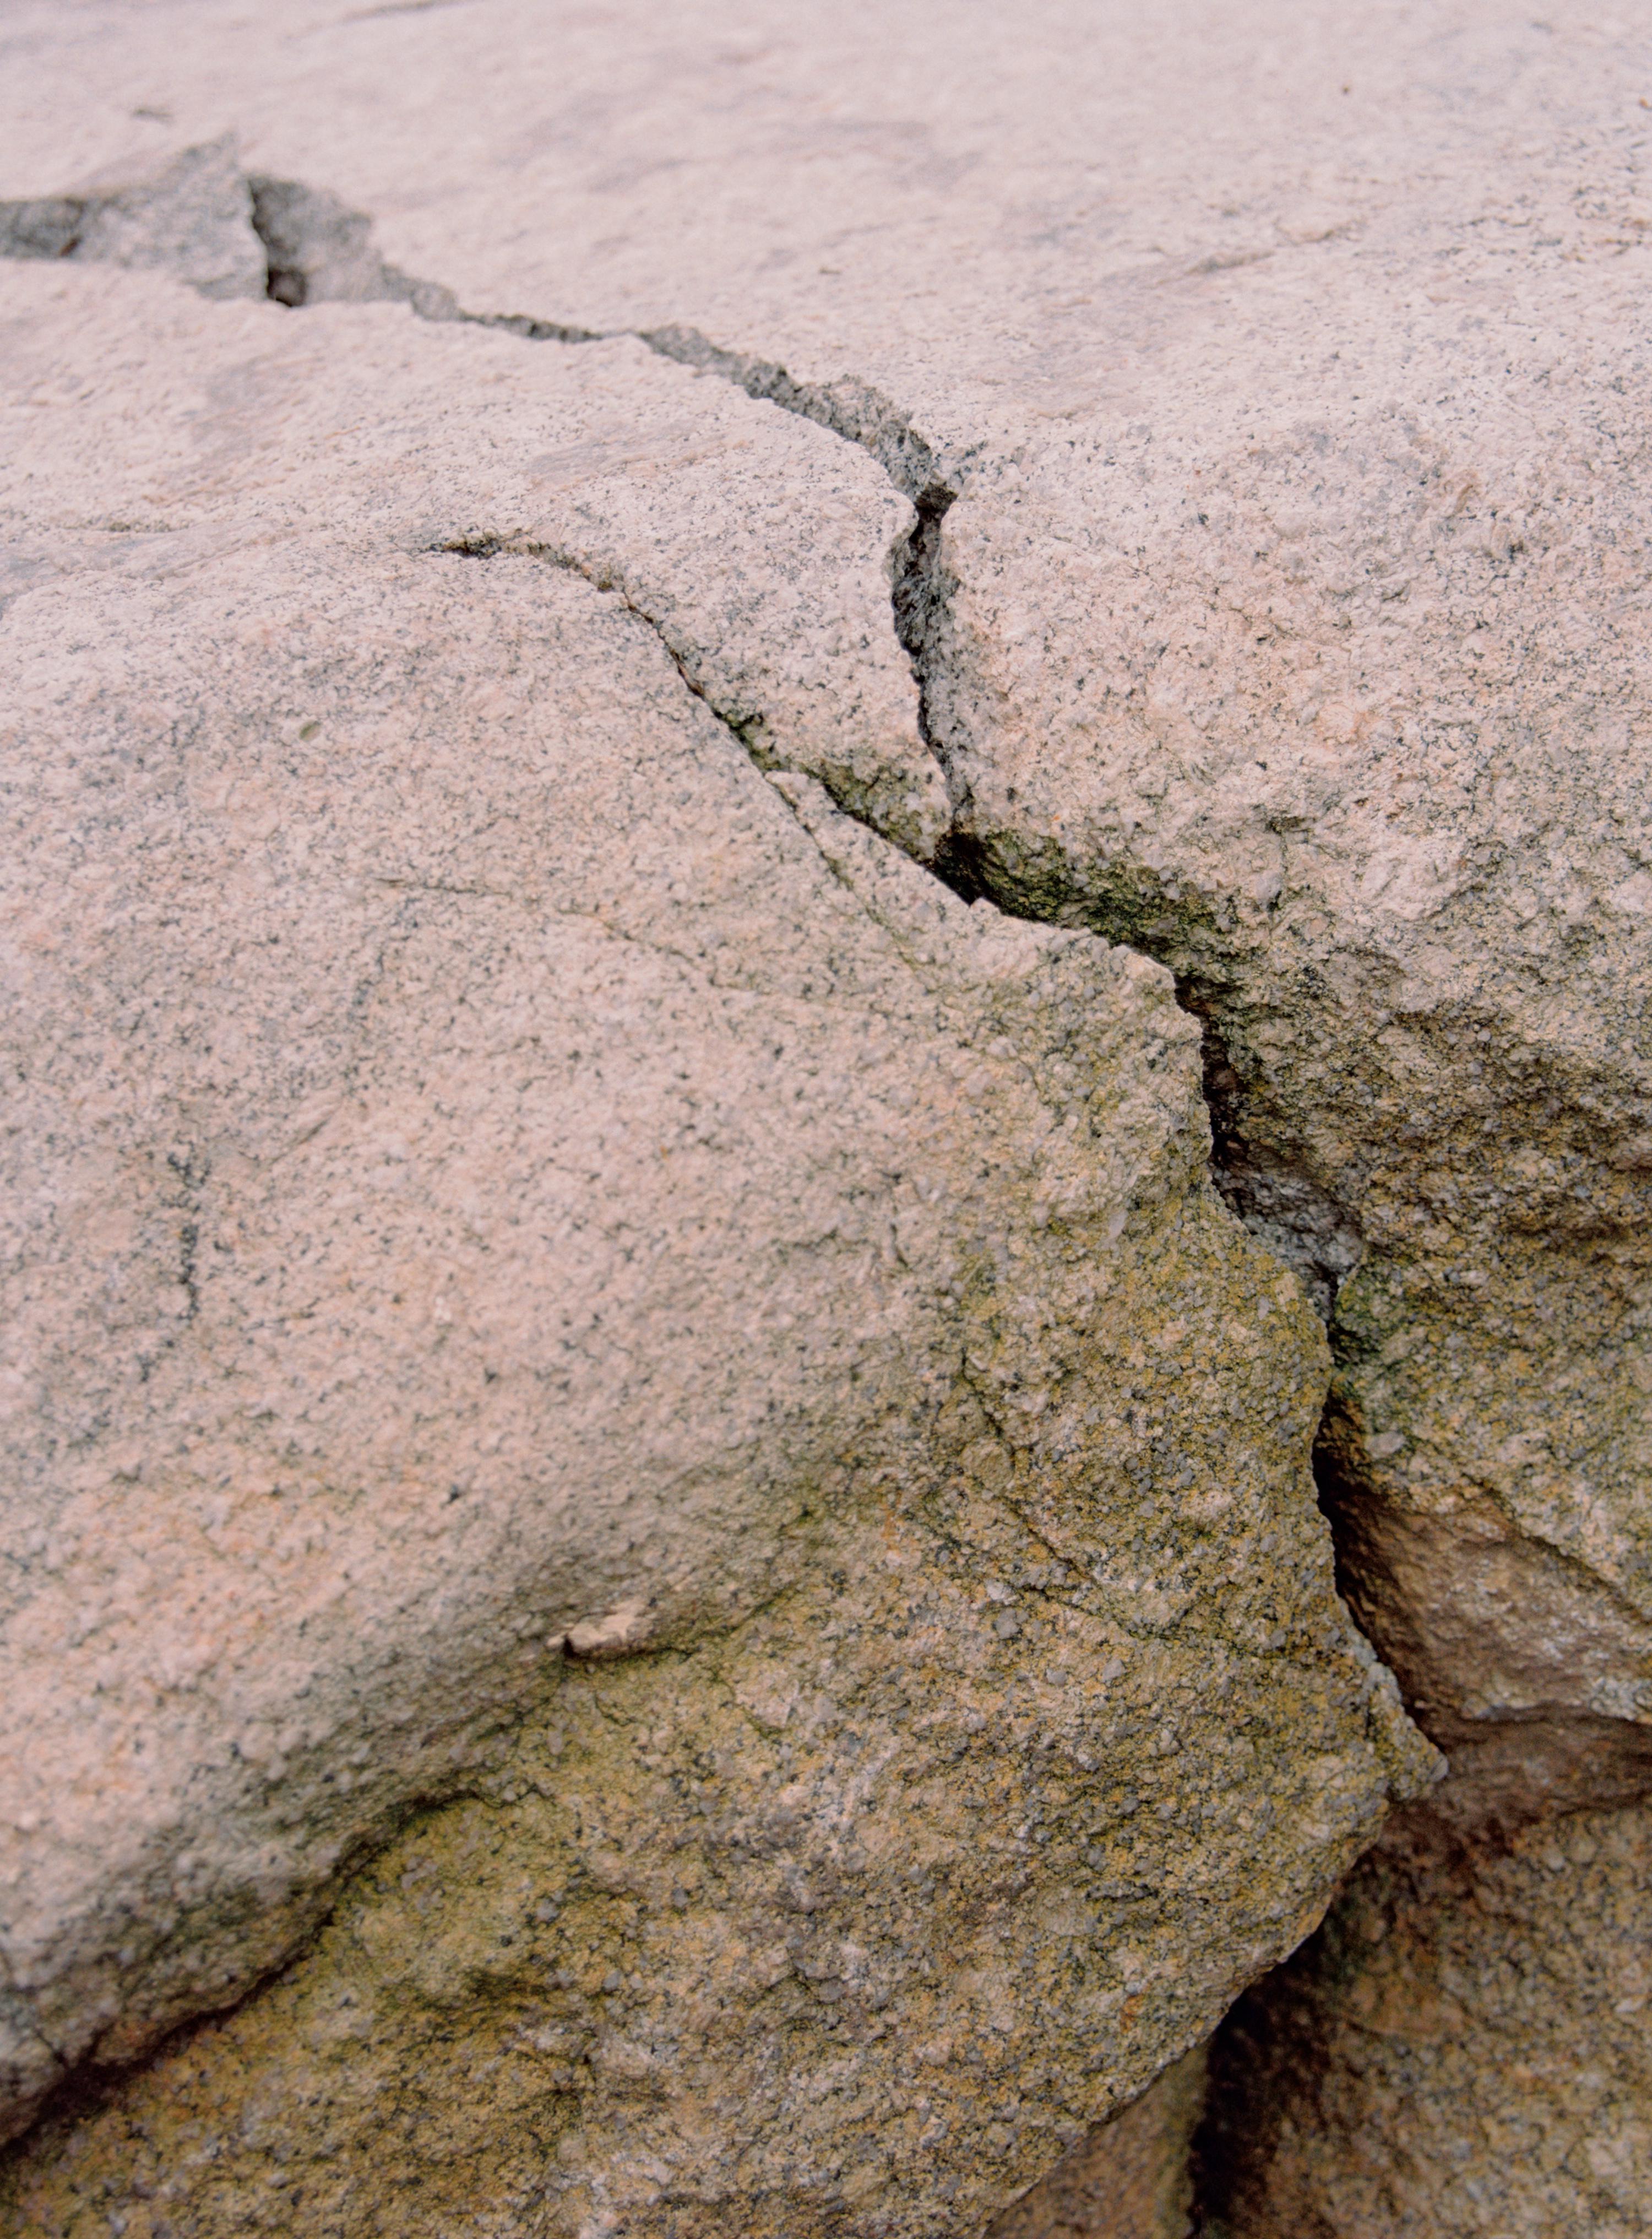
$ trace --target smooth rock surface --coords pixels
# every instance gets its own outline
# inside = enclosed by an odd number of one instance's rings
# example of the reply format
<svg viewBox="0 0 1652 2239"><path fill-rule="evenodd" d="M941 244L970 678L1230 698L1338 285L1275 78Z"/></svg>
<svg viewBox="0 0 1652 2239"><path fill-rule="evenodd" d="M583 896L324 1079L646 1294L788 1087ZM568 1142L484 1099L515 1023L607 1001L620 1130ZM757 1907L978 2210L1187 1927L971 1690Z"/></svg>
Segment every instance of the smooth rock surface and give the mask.
<svg viewBox="0 0 1652 2239"><path fill-rule="evenodd" d="M912 515L861 450L623 339L570 350L382 304L219 304L168 280L33 262L0 267L7 331L10 1059L10 1587L1 1699L10 2121L78 2066L123 2062L319 1940L275 1983L23 2150L5 2180L17 2229L447 2231L460 2209L486 2230L936 2233L989 2216L1210 2027L1238 1987L1296 1943L1429 1755L1337 1601L1306 1465L1327 1365L1302 1293L1211 1188L1197 1033L1161 968L1085 931L1028 926L959 898L825 791L922 841L937 784L892 605Z"/></svg>

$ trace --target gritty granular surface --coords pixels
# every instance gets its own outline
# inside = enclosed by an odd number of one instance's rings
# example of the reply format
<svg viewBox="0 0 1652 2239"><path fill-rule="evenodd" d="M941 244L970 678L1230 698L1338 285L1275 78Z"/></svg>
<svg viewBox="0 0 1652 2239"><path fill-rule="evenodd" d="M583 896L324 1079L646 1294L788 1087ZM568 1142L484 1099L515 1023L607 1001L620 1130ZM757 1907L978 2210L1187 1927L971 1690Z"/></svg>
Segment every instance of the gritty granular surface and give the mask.
<svg viewBox="0 0 1652 2239"><path fill-rule="evenodd" d="M816 1579L698 1654L571 1669L550 1707L493 1761L483 1794L422 1817L351 1885L314 1950L231 2018L200 2029L92 2109L46 2123L6 2176L9 2229L89 2239L118 2212L130 2235L315 2230L356 2236L447 2232L574 2234L597 2228L674 2235L952 2231L979 2222L1046 2167L1128 2077L1147 2077L1220 2006L1227 1983L1298 1932L1292 1893L1340 1820L1343 1856L1364 1837L1343 1732L1357 1704L1336 1663L1244 1654L1198 1625L1160 1642L1122 1633L1085 1579L1071 1524L1025 1512L1009 1487L999 1499L956 1488L919 1514L892 1510L817 1551Z"/></svg>
<svg viewBox="0 0 1652 2239"><path fill-rule="evenodd" d="M886 2017L852 2056L832 2023L870 2137L919 2076L926 2205L896 2145L878 2161L794 2043L784 2080L712 2077L636 2130L579 2126L537 2206L572 2218L853 2217L872 2230L996 2204L1137 2091L1309 1920L1418 1758L1356 1667L1309 1513L1298 1433L1318 1407L1325 1359L1295 1318L1304 1295L1326 1318L1336 1362L1321 1452L1354 1605L1432 1731L1453 1748L1453 1836L1479 1858L1533 1816L1631 1803L1652 1779L1652 839L1646 817L1645 28L1587 1L616 10L288 1L11 11L0 74L0 241L10 268L8 626L25 651L16 985L28 993L14 1266L32 1352L15 1419L27 1425L10 1582L29 1744L1 1826L8 2121L23 2123L69 2066L138 2056L172 2024L222 2007L371 1899L362 1873L413 1808L526 1811L488 1786L554 1713L562 1641L708 1684L693 1717L720 1733L716 1671L831 1575L896 1626L866 1568L873 1512L942 1545L1013 1658L1024 1574L982 1551L1051 1501L1071 1527L1028 1524L1100 1626L1074 1671L1118 1693L1144 1652L1173 1702L1191 1671L1231 1684L1206 1735L1144 1761L1117 1701L1033 1778L1024 1731L982 1697L984 1722L901 1840L970 1795L970 1858L1024 1840L1033 1879L1015 1917L1037 1982L1075 1936L1084 1989L1040 1993L992 2104L1010 2143L965 2166L946 2063ZM1176 1842L1084 1881L1158 1765ZM979 1887L931 1957L937 2010L973 2015ZM1244 1257L1204 1182L1192 1030L1144 957L1204 1024L1204 1083L1226 1204L1273 1258ZM1342 2135L1397 2169L1405 2096L1376 2093ZM861 1911L926 1920L893 1839ZM1510 2221L1549 2212L1539 2153L1502 2169ZM937 1586L933 1672L976 1668ZM297 1975L195 2043L252 2030ZM30 2150L50 2226L56 2149ZM738 1820L739 1753L709 1742ZM1452 2103L1502 2089L1436 2071Z"/></svg>
<svg viewBox="0 0 1652 2239"><path fill-rule="evenodd" d="M1220 2121L1206 2136L1208 2231L1236 2239L1357 2239L1397 2231L1423 2239L1547 2239L1555 2233L1627 2235L1651 2230L1652 2135L1644 2115L1651 2086L1652 1821L1639 1810L1572 1816L1526 1829L1505 1848L1476 1856L1382 1851L1361 1866L1324 1928L1271 1981L1242 2002L1219 2038L1214 2070Z"/></svg>
<svg viewBox="0 0 1652 2239"><path fill-rule="evenodd" d="M892 611L892 557L915 516L861 449L627 341L561 352L380 302L293 314L70 260L6 268L24 322L10 487L30 568L10 610L17 1025L33 1121L14 1139L17 1318L35 1347L17 1490L7 1688L20 1771L4 1850L12 2121L80 2063L108 2096L63 2103L9 2164L7 2215L24 2232L448 2232L932 2236L992 2216L1213 2025L1232 1995L1316 1923L1343 1872L1432 1762L1339 1603L1307 1465L1329 1364L1301 1287L1238 1224L1210 1184L1198 1034L1162 968L1081 928L1027 925L958 893L864 821L895 805L920 828L937 780ZM853 748L888 747L876 804ZM132 368L167 402L131 415Z"/></svg>
<svg viewBox="0 0 1652 2239"><path fill-rule="evenodd" d="M1208 2048L1202 2043L1163 2073L1143 2096L1107 2123L1088 2133L1044 2179L991 2226L987 2239L1187 2239L1194 2205L1192 2147L1206 2098Z"/></svg>

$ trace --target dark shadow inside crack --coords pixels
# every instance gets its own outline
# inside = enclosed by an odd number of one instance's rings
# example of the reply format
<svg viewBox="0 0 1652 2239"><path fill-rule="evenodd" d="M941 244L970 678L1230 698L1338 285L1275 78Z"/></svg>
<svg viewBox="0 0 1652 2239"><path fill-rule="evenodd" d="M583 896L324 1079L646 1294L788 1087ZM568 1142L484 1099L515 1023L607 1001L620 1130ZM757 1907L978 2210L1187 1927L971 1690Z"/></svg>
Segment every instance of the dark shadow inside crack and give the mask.
<svg viewBox="0 0 1652 2239"><path fill-rule="evenodd" d="M912 497L916 519L895 552L891 598L895 633L908 659L918 693L918 726L922 741L942 770L952 814L952 829L948 837L956 853L959 821L970 796L953 754L945 711L938 704L938 685L950 617L950 597L956 587L943 553L942 527L959 492L943 481L935 478Z"/></svg>
<svg viewBox="0 0 1652 2239"><path fill-rule="evenodd" d="M1297 1274L1326 1319L1362 1249L1357 1222L1307 1174L1246 1137L1244 1086L1230 1059L1213 1005L1171 958L1177 935L1151 933L1144 920L1165 907L1163 896L1121 892L1118 909L1099 912L1057 862L1011 865L1000 844L969 827L970 792L960 774L966 738L951 704L952 601L958 587L945 549L945 522L959 494L958 475L887 398L861 382L801 382L778 362L725 349L693 329L671 325L634 334L655 355L720 378L867 451L913 509L914 521L892 555L892 622L918 686L919 733L946 777L953 822L926 867L966 902L987 898L1007 914L1038 922L1078 922L1171 968L1181 1007L1200 1020L1204 1043L1204 1094L1211 1114L1212 1180L1238 1219ZM327 190L259 173L244 180L269 300L293 310L329 302L403 302L419 319L491 327L528 342L575 345L620 336L519 314L469 312L446 286L415 279L388 261L375 245L373 220ZM0 255L71 257L81 249L83 204L62 197L0 206ZM760 763L748 723L711 701L654 619L620 592L627 607L660 637L684 682ZM1337 1547L1357 1614L1383 1655L1389 1644L1370 1626L1357 1589L1363 1553L1345 1529ZM490 538L458 539L441 548L481 560L514 547ZM586 574L574 559L541 548L531 555ZM1335 1493L1325 1499L1334 1531L1339 1528Z"/></svg>
<svg viewBox="0 0 1652 2239"><path fill-rule="evenodd" d="M1204 1090L1211 1114L1212 1179L1244 1226L1297 1273L1324 1319L1330 1319L1339 1286L1357 1264L1363 1246L1357 1219L1289 1155L1254 1140L1241 1123L1244 1093L1224 1044L1217 1013L1178 954L1178 913L1164 895L1127 878L1113 908L1082 897L1063 862L1006 860L1001 838L984 838L974 827L966 767L967 728L956 707L952 602L959 587L945 548L944 524L959 494L957 475L887 396L858 379L803 382L778 362L726 349L693 328L675 325L612 332L525 315L467 311L447 286L412 277L384 257L374 241L374 219L328 189L260 172L242 178L251 229L262 253L267 298L293 310L326 302L401 302L421 319L491 327L529 342L576 345L627 334L662 357L712 375L866 450L914 510L913 522L891 556L892 622L917 685L919 731L945 780L952 818L926 867L966 902L985 898L1006 914L1036 921L1082 922L1105 939L1135 948L1171 969L1180 1005L1200 1020L1204 1044ZM0 255L73 256L82 249L85 204L63 197L0 206ZM234 151L228 140L187 152L156 174L153 196L176 199L181 183L194 193L205 167L222 173ZM761 724L744 710L713 709L761 763ZM667 649L696 696L707 696L676 646ZM461 541L447 548L484 557L482 546ZM855 802L839 805L868 821Z"/></svg>
<svg viewBox="0 0 1652 2239"><path fill-rule="evenodd" d="M1219 1193L1247 1230L1295 1272L1323 1320L1330 1325L1340 1287L1358 1266L1365 1247L1358 1218L1299 1164L1248 1137L1244 1122L1244 1091L1213 1010L1196 992L1178 979L1178 1000L1201 1023L1203 1093L1211 1120L1211 1177Z"/></svg>
<svg viewBox="0 0 1652 2239"><path fill-rule="evenodd" d="M246 179L250 198L250 223L265 254L267 297L289 309L326 302L401 301L421 317L441 322L461 316L451 290L411 278L381 256L373 240L373 220L329 192L296 181L252 174Z"/></svg>

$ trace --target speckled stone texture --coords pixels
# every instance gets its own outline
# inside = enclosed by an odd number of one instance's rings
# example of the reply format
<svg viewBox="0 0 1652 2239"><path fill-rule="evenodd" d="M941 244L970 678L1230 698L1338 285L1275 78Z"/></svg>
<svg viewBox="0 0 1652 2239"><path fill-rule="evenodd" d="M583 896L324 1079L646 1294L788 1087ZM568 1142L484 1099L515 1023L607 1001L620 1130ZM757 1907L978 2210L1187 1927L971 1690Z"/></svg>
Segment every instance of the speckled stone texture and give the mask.
<svg viewBox="0 0 1652 2239"><path fill-rule="evenodd" d="M880 834L944 916L952 900L1064 929L1167 965L1198 1018L1219 1189L1328 1320L1333 1364L1319 1471L1355 1612L1455 1768L1440 1807L1455 1840L1497 1849L1543 1814L1633 1806L1652 1783L1652 1306L1647 578L1646 28L1576 1L1518 17L1492 0L1346 8L1254 0L798 8L751 0L568 15L517 0L434 5L88 0L9 10L0 68L0 212L29 334L50 337L17 424L58 429L48 479L14 483L27 628L65 583L60 669L165 638L111 617L165 544L185 581L328 661L332 613L382 611L397 679L371 707L391 766L408 708L429 694L446 751L481 767L478 668L513 675L508 584L558 575L630 617L758 785L791 772L791 805ZM205 1950L212 1996L328 1901L359 1824L335 1797L321 1817L347 1845L295 1898L259 1894L245 1924L154 1960L98 1930L83 2034L19 2041L25 2098L84 2044L128 2050L189 2000L176 1952ZM222 296L226 270L181 260L243 207L281 310L182 296L161 268ZM1152 1448L1152 1488L1177 1481L1151 1405L1113 1371L1073 1484L1105 1482L1110 1419ZM628 1642L633 1585L605 1571L602 1594L555 1606L582 1639ZM168 1112L168 1268L181 1273L196 1135ZM450 779L491 836L559 864L502 775L488 801ZM1043 1268L1040 1184L992 1181L993 1227ZM660 818L603 806L602 907ZM1110 2050L1097 2115L1198 2033L1191 2009L1138 2068ZM853 1165L872 1139L845 1106L842 1186L859 1219L897 1185ZM412 590L428 564L476 579L427 631ZM1043 2142L1003 2177L1012 2191L1080 2117L1039 2087ZM708 1353L766 1390L746 1330L707 1325ZM1264 1347L1277 1385L1312 1412L1301 1338ZM113 1316L101 1260L80 1246L57 1263ZM59 1388L106 1390L115 1351L97 1344ZM1318 1890L1342 1836L1279 1884ZM113 1438L98 1399L61 1437ZM927 2214L965 2214L940 2165ZM1147 1538L1138 1587L1177 1571ZM990 1097L968 1123L1020 1140ZM1180 1365L1200 1375L1212 1339L1183 1336ZM343 928L317 941L343 988ZM746 1508L717 1560L744 1561ZM886 981L863 962L849 1008Z"/></svg>
<svg viewBox="0 0 1652 2239"><path fill-rule="evenodd" d="M987 2239L1187 2239L1195 2203L1192 2148L1206 2096L1208 2047L1200 2044L1162 2074L1143 2096L1108 2123L1088 2133L1040 2183L992 2224Z"/></svg>
<svg viewBox="0 0 1652 2239"><path fill-rule="evenodd" d="M1621 2239L1652 2229L1652 1817L1640 1810L1569 1815L1529 1827L1500 1849L1468 1855L1389 1845L1360 1868L1332 1919L1285 1968L1242 2003L1219 2041L1213 2080L1220 2116L1204 2138L1206 2239L1556 2239L1559 2234Z"/></svg>
<svg viewBox="0 0 1652 2239"><path fill-rule="evenodd" d="M0 268L12 334L5 495L19 532L6 628L13 1065L11 1603L5 1631L3 1886L14 2125L67 2073L121 2063L293 1962L233 2014L36 2133L4 2177L7 2227L25 2232L431 2231L707 2234L937 2233L988 2218L1212 2024L1238 1987L1297 1941L1429 1755L1337 1601L1307 1469L1326 1355L1302 1292L1211 1189L1196 1027L1161 968L1085 931L1029 926L967 901L833 801L921 831L936 779L891 600L912 513L861 450L625 340L567 351L386 305L216 304L170 281L36 261Z"/></svg>
<svg viewBox="0 0 1652 2239"><path fill-rule="evenodd" d="M1209 1021L1220 1166L1231 1199L1331 1312L1339 1380L1331 1464L1373 1532L1429 1536L1436 1593L1368 1617L1378 1638L1452 1620L1430 1705L1442 1721L1549 1718L1558 1736L1536 1782L1562 1784L1577 1721L1640 1782L1652 1647L1645 1283L1652 1112L1645 1020L1652 849L1643 812L1646 362L1638 316L1652 209L1643 176L1645 27L1575 0L1529 19L1486 0L1430 8L1182 0L1148 11L954 0L940 15L861 1L822 14L752 0L563 18L518 0L422 9L284 0L250 17L233 0L120 10L91 1L9 16L0 194L26 200L236 133L248 177L320 195L305 251L282 203L280 267L321 296L388 285L339 213L366 213L395 287L561 335L633 329L862 441L927 514L906 618L926 675L926 726L948 771L950 864L1012 911L1091 927L1166 961ZM1509 1601L1478 1591L1484 1545L1503 1534L1530 1591Z"/></svg>

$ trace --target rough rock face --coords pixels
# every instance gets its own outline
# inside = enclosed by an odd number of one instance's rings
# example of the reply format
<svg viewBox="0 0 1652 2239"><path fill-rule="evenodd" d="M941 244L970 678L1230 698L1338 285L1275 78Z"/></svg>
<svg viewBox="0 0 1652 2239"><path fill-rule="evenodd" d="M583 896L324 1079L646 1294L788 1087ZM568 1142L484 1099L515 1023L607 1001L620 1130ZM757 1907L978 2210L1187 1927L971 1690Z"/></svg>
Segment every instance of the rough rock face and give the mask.
<svg viewBox="0 0 1652 2239"><path fill-rule="evenodd" d="M272 268L323 296L432 287L446 306L562 336L630 329L865 442L924 512L905 609L952 812L939 858L1013 912L1089 926L1165 960L1207 1019L1220 1163L1232 1200L1331 1312L1339 1386L1329 1465L1400 1576L1421 1533L1434 1589L1370 1618L1379 1642L1423 1634L1436 1723L1544 1724L1521 1744L1534 1809L1564 1772L1580 1724L1638 1789L1652 1658L1645 1282L1652 1107L1644 1024L1652 853L1640 795L1646 365L1637 316L1649 225L1639 132L1648 41L1574 0L1529 22L1483 0L1416 11L1180 0L1137 18L1049 0L1010 15L960 4L940 69L928 13L859 3L819 17L741 0L566 24L520 1L415 11L189 4L16 18L3 191L20 195L233 129L272 211ZM1511 1604L1484 1590L1486 1547L1503 1537L1526 1589ZM378 219L379 262L347 224L351 210Z"/></svg>
<svg viewBox="0 0 1652 2239"><path fill-rule="evenodd" d="M1318 1464L1351 1607L1453 1764L1430 1838L1485 1870L1555 1813L1634 1807L1652 1772L1648 971L1652 839L1644 813L1647 358L1642 336L1647 39L1576 0L1517 21L1493 2L1171 5L790 9L752 0L570 17L515 0L461 7L165 0L137 12L93 3L10 16L0 85L4 239L34 283L86 289L50 328L49 384L76 432L17 580L115 600L163 518L177 559L314 632L304 580L347 509L377 523L419 583L427 563L473 572L437 666L475 690L472 642L511 674L502 585L559 567L626 605L753 763L806 781L930 871L901 870L950 921L952 894L1159 960L1199 1018L1219 1187L1327 1318L1335 1370ZM305 340L242 346L274 312L193 305L108 267L142 260L92 223L110 196L163 239L182 179L225 178L230 134L269 289ZM140 497L225 476L224 513L109 512L104 459L118 433ZM178 377L155 322L216 382L176 423L96 400L109 368L127 401ZM1041 1268L1040 1184L992 1183L1000 1227ZM1314 1993L1329 2044L1363 1944L1333 1928L1340 1971ZM571 433L528 440L514 398L544 384ZM881 1327L919 1390L936 1389L901 1303ZM500 778L492 844L528 843L514 779ZM898 1477L951 1467L949 1434L926 1430ZM635 1594L618 1569L607 1598L556 1620L597 1625ZM354 402L303 414L359 351ZM601 806L593 828L656 834L651 815ZM387 738L427 672L385 686ZM345 569L367 615L380 595L355 546ZM289 524L249 559L253 512ZM191 1226L187 1129L175 1234ZM81 358L69 336L123 306ZM469 715L441 730L469 768ZM427 641L396 621L398 661Z"/></svg>
<svg viewBox="0 0 1652 2239"><path fill-rule="evenodd" d="M1140 2099L1078 2142L1055 2169L992 2225L988 2239L1186 2239L1194 2207L1193 2145L1206 2096L1208 2047L1200 2044L1161 2075Z"/></svg>
<svg viewBox="0 0 1652 2239"><path fill-rule="evenodd" d="M1503 1850L1448 1855L1389 1850L1362 1866L1332 1919L1286 1967L1241 2003L1223 2037L1214 2080L1220 2119L1205 2136L1206 2230L1212 2239L1352 2239L1397 2232L1430 2239L1537 2239L1554 2234L1635 2234L1652 2229L1652 2132L1646 2116L1652 2068L1648 2016L1652 1941L1652 1827L1644 1810L1570 1815L1526 1828Z"/></svg>
<svg viewBox="0 0 1652 2239"><path fill-rule="evenodd" d="M486 2229L935 2232L985 2219L1211 2024L1237 1988L1297 1940L1427 1755L1337 1601L1306 1461L1325 1379L1322 1337L1298 1291L1211 1189L1196 1028L1159 968L1084 931L1030 927L969 903L837 807L823 787L922 846L937 783L890 601L910 514L862 452L624 341L566 352L384 306L213 305L173 283L21 262L4 269L18 589L7 609L14 1173L8 1178L15 1446L4 1679L9 2104L14 2125L76 2063L129 2059L175 2023L229 2003L333 1915L282 1980L23 2153L7 2179L15 2229L159 2216L172 2232L264 2229L444 2230L461 2205Z"/></svg>

